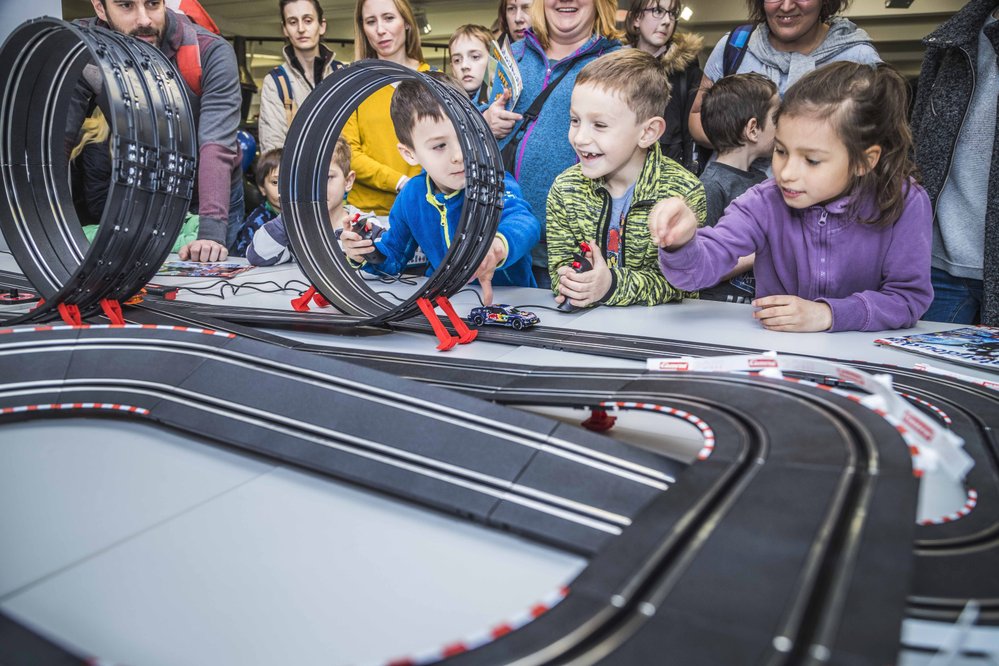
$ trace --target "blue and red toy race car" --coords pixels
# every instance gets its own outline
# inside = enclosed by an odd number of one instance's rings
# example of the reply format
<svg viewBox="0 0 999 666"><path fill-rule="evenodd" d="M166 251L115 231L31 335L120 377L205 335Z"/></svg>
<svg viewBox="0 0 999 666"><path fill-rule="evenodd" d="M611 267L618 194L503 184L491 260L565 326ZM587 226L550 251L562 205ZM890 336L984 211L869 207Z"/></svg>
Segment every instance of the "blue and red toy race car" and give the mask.
<svg viewBox="0 0 999 666"><path fill-rule="evenodd" d="M517 331L537 324L541 321L538 316L532 312L519 310L513 306L502 304L474 307L467 319L476 326L481 326L486 324L495 325L512 326Z"/></svg>

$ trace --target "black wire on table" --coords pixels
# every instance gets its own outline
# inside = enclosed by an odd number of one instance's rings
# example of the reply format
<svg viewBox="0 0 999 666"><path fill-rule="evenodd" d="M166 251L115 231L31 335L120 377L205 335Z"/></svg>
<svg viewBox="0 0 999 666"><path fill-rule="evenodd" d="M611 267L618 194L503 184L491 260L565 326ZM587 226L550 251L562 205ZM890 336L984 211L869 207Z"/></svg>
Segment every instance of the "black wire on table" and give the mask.
<svg viewBox="0 0 999 666"><path fill-rule="evenodd" d="M245 289L260 293L281 293L287 291L293 291L300 295L310 288L309 284L301 280L293 279L283 284L273 281L233 283L223 279L212 284L198 287L181 286L177 287L178 292L182 290L191 292L196 295L216 297L222 299L226 298L226 287L231 292L228 296L236 296L240 290ZM294 285L302 285L301 289ZM272 289L264 288L272 285Z"/></svg>

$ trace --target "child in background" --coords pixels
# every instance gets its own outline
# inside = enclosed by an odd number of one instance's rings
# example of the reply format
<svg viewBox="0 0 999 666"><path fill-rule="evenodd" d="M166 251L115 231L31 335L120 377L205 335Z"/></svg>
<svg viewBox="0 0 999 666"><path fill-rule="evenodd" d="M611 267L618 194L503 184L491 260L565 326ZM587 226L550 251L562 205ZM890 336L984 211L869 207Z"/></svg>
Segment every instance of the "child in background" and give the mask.
<svg viewBox="0 0 999 666"><path fill-rule="evenodd" d="M280 214L279 175L279 169L282 156L282 149L278 148L266 152L259 159L255 169L255 181L264 201L246 217L236 235L234 243L229 249L229 255L241 257L245 256L255 233L267 223L273 220Z"/></svg>
<svg viewBox="0 0 999 666"><path fill-rule="evenodd" d="M837 62L809 73L788 90L779 109L773 161L774 178L756 186L731 204L716 226L697 229L697 220L682 201L673 200L649 228L659 245L662 272L681 288L694 289L717 283L743 257L755 252L756 297L754 317L769 331L874 331L911 327L927 309L933 296L930 280L932 212L927 194L915 181L907 114L908 84L892 66Z"/></svg>
<svg viewBox="0 0 999 666"><path fill-rule="evenodd" d="M492 36L488 29L480 25L466 24L457 28L451 37L448 44L451 68L453 76L460 84L474 104L488 104L488 95L487 71L491 61L490 52Z"/></svg>
<svg viewBox="0 0 999 666"><path fill-rule="evenodd" d="M657 266L657 247L649 235L648 219L659 201L681 195L697 213L696 219L703 219L705 208L703 189L696 177L671 159L662 155L658 141L666 126L662 114L669 100L670 84L662 61L636 48L609 53L586 65L578 76L571 96L569 140L580 161L556 177L548 196L547 209L549 271L552 289L559 304L568 298L573 306L646 304L653 305L683 298L684 294L668 283ZM587 257L594 268L577 274L570 265L582 242L588 243L592 251Z"/></svg>
<svg viewBox="0 0 999 666"><path fill-rule="evenodd" d="M751 166L760 157L771 158L775 134L775 115L780 103L775 83L760 74L749 73L724 77L704 93L701 114L702 127L716 150L716 159L708 164L700 178L705 190L707 213L705 224L715 226L728 204L750 188L766 180L766 173Z"/></svg>
<svg viewBox="0 0 999 666"><path fill-rule="evenodd" d="M702 128L716 149L716 159L708 164L699 178L704 186L707 203L706 225L714 226L730 203L750 188L766 180L765 172L750 166L759 158L771 159L776 128L775 115L780 102L776 85L764 76L754 73L748 73L724 77L703 94L701 113ZM700 291L701 299L745 303L749 303L755 294L755 279L752 272L753 256L741 258L732 273L715 286Z"/></svg>
<svg viewBox="0 0 999 666"><path fill-rule="evenodd" d="M339 138L335 146L328 172L327 185L327 207L331 224L336 228L346 225L348 228L354 220L376 219L373 213L364 213L345 203L347 195L353 185L356 173L350 169L351 151L349 146L343 138ZM286 229L282 217L278 216L262 226L253 236L246 253L249 263L256 266L268 266L288 262L292 257Z"/></svg>
<svg viewBox="0 0 999 666"><path fill-rule="evenodd" d="M392 100L390 113L399 143L399 152L407 163L425 169L404 186L389 214L389 228L374 243L345 228L341 235L342 246L348 258L369 272L396 275L406 266L418 245L426 255L430 266L427 274L433 272L446 255L457 227L464 199L465 176L463 154L455 129L430 89L420 81L405 81L400 83ZM490 250L474 275L482 284L484 304L492 304L492 283L499 285L536 287L531 268L530 249L540 240L540 224L521 194L519 185L506 173L504 201L497 233ZM435 73L438 80L447 81L446 75Z"/></svg>

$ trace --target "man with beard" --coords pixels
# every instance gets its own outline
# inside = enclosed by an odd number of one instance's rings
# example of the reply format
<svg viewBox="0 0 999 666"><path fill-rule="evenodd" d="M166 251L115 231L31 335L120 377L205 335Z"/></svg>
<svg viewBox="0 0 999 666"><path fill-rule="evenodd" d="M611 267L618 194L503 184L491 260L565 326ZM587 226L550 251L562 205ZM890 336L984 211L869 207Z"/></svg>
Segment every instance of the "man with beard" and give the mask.
<svg viewBox="0 0 999 666"><path fill-rule="evenodd" d="M227 229L237 231L243 212L243 189L236 135L240 119L241 92L235 52L225 39L196 24L186 16L168 9L163 0L91 0L97 17L78 21L83 25L97 25L140 39L156 47L178 67L186 86L197 128L199 152L197 183L199 226L197 239L179 249L180 259L206 262L224 260L227 256Z"/></svg>

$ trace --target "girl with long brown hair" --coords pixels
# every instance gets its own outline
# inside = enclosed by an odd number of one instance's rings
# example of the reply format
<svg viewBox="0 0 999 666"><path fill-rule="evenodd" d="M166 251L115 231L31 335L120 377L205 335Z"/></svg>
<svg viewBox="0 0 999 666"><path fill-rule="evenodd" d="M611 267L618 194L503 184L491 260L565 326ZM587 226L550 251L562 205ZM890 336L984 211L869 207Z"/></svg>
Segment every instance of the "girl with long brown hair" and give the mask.
<svg viewBox="0 0 999 666"><path fill-rule="evenodd" d="M717 283L743 257L755 253L756 298L754 315L768 331L874 331L912 327L926 311L934 295L930 281L930 252L932 240L932 211L928 196L914 178L915 169L911 157L912 138L907 119L908 84L892 66L838 62L808 73L788 90L778 112L773 164L774 178L756 186L731 203L716 226L697 229L696 219L682 201L669 201L649 228L660 247L660 267L671 284L691 292Z"/></svg>

